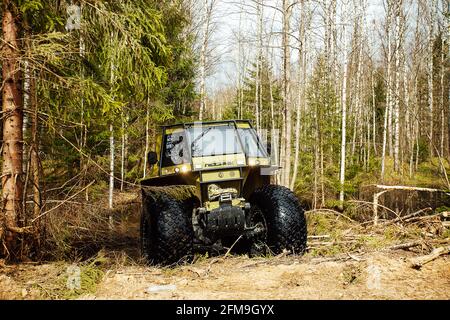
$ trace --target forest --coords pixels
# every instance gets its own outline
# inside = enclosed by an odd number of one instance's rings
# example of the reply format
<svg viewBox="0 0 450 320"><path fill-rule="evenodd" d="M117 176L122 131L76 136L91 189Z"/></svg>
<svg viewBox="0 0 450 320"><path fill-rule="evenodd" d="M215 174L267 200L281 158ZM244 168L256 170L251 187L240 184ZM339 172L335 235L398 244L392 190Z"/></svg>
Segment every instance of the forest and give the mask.
<svg viewBox="0 0 450 320"><path fill-rule="evenodd" d="M381 219L393 214L406 214L425 207L417 205L423 198L412 200L402 193L409 190L449 193L450 143L449 0L64 0L1 0L1 121L0 125L1 165L0 257L10 261L32 261L59 259L77 259L94 254L111 239L111 228L124 233L122 220L110 218L136 206L134 195L139 195L139 182L149 171L147 153L155 149L156 137L162 125L209 120L248 119L265 142L270 143L272 156L281 167L273 182L292 189L306 210L338 213L358 221L371 217L377 191L392 188L399 192L394 196L381 198ZM448 211L448 201L434 205L433 210ZM409 202L409 209L397 202Z"/></svg>

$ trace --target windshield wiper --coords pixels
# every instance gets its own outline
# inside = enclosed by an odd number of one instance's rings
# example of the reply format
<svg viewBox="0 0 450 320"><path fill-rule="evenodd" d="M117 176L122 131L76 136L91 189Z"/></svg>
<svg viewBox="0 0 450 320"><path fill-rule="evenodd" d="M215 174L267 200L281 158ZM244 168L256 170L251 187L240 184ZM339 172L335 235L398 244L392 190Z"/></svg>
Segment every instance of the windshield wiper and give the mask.
<svg viewBox="0 0 450 320"><path fill-rule="evenodd" d="M194 147L198 141L200 139L213 128L211 127L210 127L205 130L196 138L194 140L191 144L191 148L194 152Z"/></svg>

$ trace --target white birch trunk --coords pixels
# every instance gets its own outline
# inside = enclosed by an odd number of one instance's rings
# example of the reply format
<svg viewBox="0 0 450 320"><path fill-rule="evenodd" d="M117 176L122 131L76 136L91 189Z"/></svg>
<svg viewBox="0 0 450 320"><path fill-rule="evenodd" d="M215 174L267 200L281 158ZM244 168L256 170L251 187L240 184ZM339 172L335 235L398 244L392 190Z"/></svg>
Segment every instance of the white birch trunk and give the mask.
<svg viewBox="0 0 450 320"><path fill-rule="evenodd" d="M433 68L433 54L434 36L435 12L436 4L436 0L431 0L429 8L429 15L428 38L428 42L427 65L427 74L428 96L429 118L430 123L429 130L429 149L430 157L433 157L434 153L434 146L433 142L434 132L434 108L433 85L433 79L434 75Z"/></svg>
<svg viewBox="0 0 450 320"><path fill-rule="evenodd" d="M386 20L387 46L388 50L387 55L387 95L386 99L387 107L387 144L389 151L389 156L393 156L392 139L392 108L393 110L392 103L393 96L392 83L392 43L391 39L392 11L392 2L389 0L387 3L388 8Z"/></svg>
<svg viewBox="0 0 450 320"><path fill-rule="evenodd" d="M394 125L394 169L396 172L400 172L400 160L399 156L400 138L400 126L399 124L400 110L400 51L401 33L400 35L401 25L401 12L402 2L398 1L396 4L395 21L395 60L395 90L393 119Z"/></svg>
<svg viewBox="0 0 450 320"><path fill-rule="evenodd" d="M306 53L305 48L306 41L305 30L305 20L306 16L304 3L302 1L300 9L300 17L299 39L301 40L299 46L299 62L297 92L298 92L297 101L296 119L295 136L294 162L293 167L293 173L292 178L290 182L290 189L294 191L296 177L298 172L299 151L300 143L300 133L301 115L304 93L305 78L303 78L305 65L305 57Z"/></svg>
<svg viewBox="0 0 450 320"><path fill-rule="evenodd" d="M445 81L444 83L445 75L446 50L445 52L446 45L446 40L448 32L448 19L444 18L442 31L441 38L441 42L440 79L440 96L441 118L441 130L440 153L443 158L445 155L445 146L444 148L445 140L445 107L444 103L445 99L444 98L447 93L445 89ZM442 1L442 8L445 13L446 7L446 1ZM450 112L447 117L450 118ZM446 120L450 123L450 119Z"/></svg>
<svg viewBox="0 0 450 320"><path fill-rule="evenodd" d="M111 123L109 128L110 132L110 166L109 187L109 196L108 201L109 205L109 209L113 209L113 202L114 182L114 135L113 124ZM112 218L111 215L110 218Z"/></svg>
<svg viewBox="0 0 450 320"><path fill-rule="evenodd" d="M256 64L255 99L255 107L256 125L256 129L258 133L260 133L261 119L260 112L262 104L262 84L261 82L262 74L261 68L262 70L262 39L263 17L263 8L261 3L256 4L257 14L257 35L258 41L257 39L258 44Z"/></svg>
<svg viewBox="0 0 450 320"><path fill-rule="evenodd" d="M208 0L204 0L205 14L204 18L203 35L202 44L200 54L200 77L201 75L200 84L200 100L199 121L203 120L204 114L206 110L206 74L207 52L209 36L209 32L211 13L211 7Z"/></svg>
<svg viewBox="0 0 450 320"><path fill-rule="evenodd" d="M150 106L149 104L150 100L148 97L147 101L146 116L145 143L144 160L143 177L144 179L147 173L147 165L148 157L147 157L149 150L149 110Z"/></svg>
<svg viewBox="0 0 450 320"><path fill-rule="evenodd" d="M113 209L113 203L114 181L114 133L113 122L111 119L109 131L110 129L110 165L109 188L109 200L108 198L109 209ZM113 86L115 81L115 77L114 72L115 72L114 59L111 63L110 74L110 82L111 86ZM110 228L112 228L113 218L111 214L109 217ZM113 32L111 32L111 45L114 36Z"/></svg>
<svg viewBox="0 0 450 320"><path fill-rule="evenodd" d="M376 101L375 89L374 76L375 70L373 70L371 74L372 97L372 139L374 152L375 156L377 155L376 138L376 108L377 110Z"/></svg>
<svg viewBox="0 0 450 320"><path fill-rule="evenodd" d="M384 118L383 133L382 153L381 158L381 181L385 180L384 179L385 173L385 162L386 154L387 134L388 128L387 124L388 120L388 115L389 109L386 105Z"/></svg>
<svg viewBox="0 0 450 320"><path fill-rule="evenodd" d="M242 29L242 14L243 10L242 3L241 3L239 16L238 35L238 42L237 63L237 69L238 73L237 84L237 90L238 102L237 115L238 119L242 119L242 95L241 97L243 79L242 56Z"/></svg>
<svg viewBox="0 0 450 320"><path fill-rule="evenodd" d="M381 180L383 181L385 174L386 149L389 145L389 154L391 155L392 150L391 146L392 146L390 137L392 129L391 122L392 110L391 106L392 94L391 63L392 50L391 39L391 31L390 29L391 25L392 5L390 1L387 1L387 5L386 24L385 28L387 37L387 80L386 105L384 118L383 133L382 155L381 158Z"/></svg>
<svg viewBox="0 0 450 320"><path fill-rule="evenodd" d="M348 66L348 56L346 45L347 45L346 41L345 24L343 27L344 47L343 70L342 90L341 103L341 111L342 115L341 122L341 145L340 172L339 176L340 186L340 190L339 199L341 208L343 207L344 197L345 172L346 162L346 142L347 110L347 88Z"/></svg>
<svg viewBox="0 0 450 320"><path fill-rule="evenodd" d="M292 119L291 110L292 108L290 98L290 36L289 36L292 7L289 0L283 0L283 27L282 36L283 58L283 106L285 118L284 143L285 152L284 153L284 171L282 179L282 185L290 188L291 157L291 149Z"/></svg>
<svg viewBox="0 0 450 320"><path fill-rule="evenodd" d="M123 115L122 114L121 125L121 175L120 190L123 191L124 182L125 172L125 154L126 142L125 125L123 117Z"/></svg>

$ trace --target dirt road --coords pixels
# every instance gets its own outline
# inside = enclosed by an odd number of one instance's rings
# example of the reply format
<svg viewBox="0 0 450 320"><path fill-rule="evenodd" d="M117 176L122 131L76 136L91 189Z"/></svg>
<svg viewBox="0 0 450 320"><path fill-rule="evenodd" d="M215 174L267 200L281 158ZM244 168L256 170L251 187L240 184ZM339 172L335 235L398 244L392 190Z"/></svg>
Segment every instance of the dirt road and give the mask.
<svg viewBox="0 0 450 320"><path fill-rule="evenodd" d="M92 292L76 296L80 299L446 299L450 299L450 257L444 256L423 266L421 270L412 269L408 260L416 254L403 251L381 252L358 255L345 255L324 258L302 257L255 258L251 259L244 257L208 258L191 265L186 265L173 268L160 268L131 265L116 266L104 272L101 280ZM0 298L11 299L62 298L56 294L67 291L63 288L66 283L54 279L67 279L64 275L69 265L53 263L45 265L26 265L0 268ZM157 291L158 286L167 286L169 290Z"/></svg>
<svg viewBox="0 0 450 320"><path fill-rule="evenodd" d="M260 259L252 260L244 258L222 259L211 259L192 266L181 267L174 270L146 269L138 267L121 269L107 275L95 294L84 298L117 299L125 298L138 299L305 299L450 299L450 259L446 257L426 265L419 271L411 268L406 254L374 254L351 258L345 261L327 261L323 259L303 259L288 258L280 259ZM175 290L166 292L148 293L151 286L172 284L176 286Z"/></svg>

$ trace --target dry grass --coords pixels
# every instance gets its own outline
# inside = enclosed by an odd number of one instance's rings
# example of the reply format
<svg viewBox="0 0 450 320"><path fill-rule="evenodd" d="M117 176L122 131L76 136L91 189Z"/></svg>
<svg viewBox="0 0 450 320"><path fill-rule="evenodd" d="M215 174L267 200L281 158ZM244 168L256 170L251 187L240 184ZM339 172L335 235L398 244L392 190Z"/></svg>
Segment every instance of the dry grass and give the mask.
<svg viewBox="0 0 450 320"><path fill-rule="evenodd" d="M135 261L139 261L138 247L140 208L141 196L138 189L131 192L115 194L114 210L107 210L106 197L93 203L83 203L81 199L72 203L68 203L54 211L48 216L47 238L44 246L43 259L62 260L78 261L87 259L95 255L99 250L104 249L110 252L123 252ZM443 227L442 216L438 214L429 216L424 213L409 220L396 223L385 223L381 220L379 226L374 226L370 221L358 222L344 214L331 210L318 210L307 212L308 232L308 254L312 256L330 256L343 253L362 252L368 252L378 250L404 242L420 240L425 243L438 239L449 239L449 229ZM191 197L191 190L185 190L179 194L184 197ZM209 257L199 255L196 260L203 260ZM109 219L113 221L112 226Z"/></svg>
<svg viewBox="0 0 450 320"><path fill-rule="evenodd" d="M442 241L450 241L448 228L444 227L442 222L443 218L439 214L416 217L408 221L403 221L396 223L389 224L383 222L375 226L370 222L359 223L354 221L350 221L343 216L338 214L322 214L320 210L307 214L309 242L308 240L308 252L313 256L327 256L345 253L357 253L378 251L402 243L418 241L424 245L412 249L415 250L429 251L432 247L433 242L438 243Z"/></svg>
<svg viewBox="0 0 450 320"><path fill-rule="evenodd" d="M138 237L140 204L139 192L133 193L117 193L113 210L105 209L108 205L101 200L94 204L79 202L68 203L54 211L47 217L46 239L43 247L42 258L48 260L77 260L90 258L103 248L111 251L122 250L130 255L136 255Z"/></svg>

